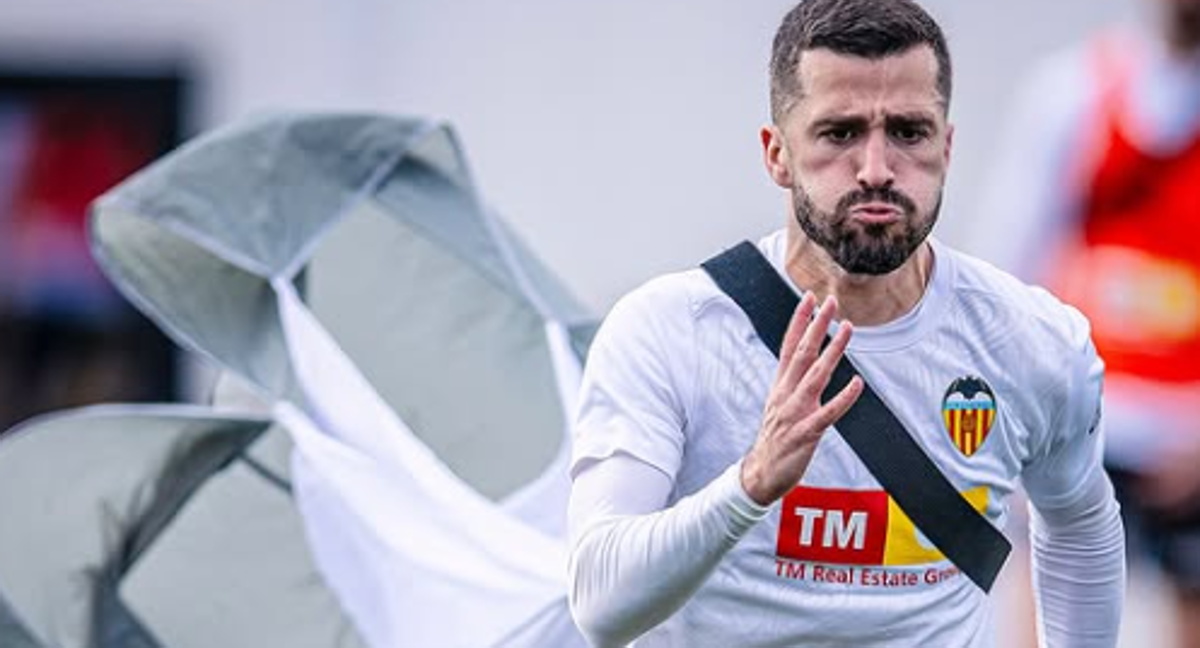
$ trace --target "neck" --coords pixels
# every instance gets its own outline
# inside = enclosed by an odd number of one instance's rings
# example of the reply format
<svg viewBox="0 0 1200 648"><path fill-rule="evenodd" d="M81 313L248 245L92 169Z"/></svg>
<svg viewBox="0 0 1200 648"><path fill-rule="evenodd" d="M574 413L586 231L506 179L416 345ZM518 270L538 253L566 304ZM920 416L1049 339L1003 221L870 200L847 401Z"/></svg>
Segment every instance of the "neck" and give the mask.
<svg viewBox="0 0 1200 648"><path fill-rule="evenodd" d="M835 263L825 250L807 238L795 225L789 227L786 270L797 287L814 293L819 304L829 295L836 297L841 318L857 326L872 326L885 324L901 317L912 310L924 295L933 267L933 255L929 242L923 242L901 267L885 275L864 275L848 273Z"/></svg>

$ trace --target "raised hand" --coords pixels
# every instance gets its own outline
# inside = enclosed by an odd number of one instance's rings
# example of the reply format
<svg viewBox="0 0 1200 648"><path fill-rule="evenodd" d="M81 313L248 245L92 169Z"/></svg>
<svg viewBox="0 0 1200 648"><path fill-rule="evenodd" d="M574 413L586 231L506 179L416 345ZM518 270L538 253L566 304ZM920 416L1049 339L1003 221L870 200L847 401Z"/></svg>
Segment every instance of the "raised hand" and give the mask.
<svg viewBox="0 0 1200 648"><path fill-rule="evenodd" d="M762 424L756 441L743 460L741 475L743 488L754 501L765 506L780 498L800 481L825 430L842 417L862 393L862 379L857 375L833 398L822 405L820 398L852 335L852 325L847 322L840 323L828 346L822 351L821 345L830 324L836 317L838 306L835 297L828 297L814 319L816 298L810 293L806 293L795 311L782 343L779 368L766 402Z"/></svg>

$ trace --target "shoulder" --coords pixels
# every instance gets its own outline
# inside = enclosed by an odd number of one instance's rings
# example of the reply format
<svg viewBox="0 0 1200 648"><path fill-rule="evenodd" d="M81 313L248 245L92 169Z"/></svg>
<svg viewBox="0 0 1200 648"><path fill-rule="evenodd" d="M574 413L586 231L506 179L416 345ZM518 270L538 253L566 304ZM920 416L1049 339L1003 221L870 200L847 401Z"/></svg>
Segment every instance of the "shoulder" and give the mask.
<svg viewBox="0 0 1200 648"><path fill-rule="evenodd" d="M678 359L678 354L686 351L695 338L696 321L712 302L719 300L722 294L705 272L698 267L657 276L634 288L616 301L601 323L589 354L589 358L599 353L616 353L626 357L635 354L645 359L645 354Z"/></svg>
<svg viewBox="0 0 1200 648"><path fill-rule="evenodd" d="M629 291L616 302L605 319L605 323L631 319L664 323L674 320L693 319L707 304L720 298L720 291L704 271L698 267L664 274L653 278Z"/></svg>
<svg viewBox="0 0 1200 648"><path fill-rule="evenodd" d="M1004 139L1009 148L1016 147L1023 157L1043 151L1039 156L1057 164L1071 164L1074 153L1094 128L1104 109L1103 98L1111 82L1101 53L1112 49L1104 45L1112 40L1106 37L1077 43L1054 52L1036 62L1015 86L1010 111L1004 125ZM1022 164L1020 157L1010 160L1012 164Z"/></svg>
<svg viewBox="0 0 1200 648"><path fill-rule="evenodd" d="M1039 60L1031 69L1026 78L1025 91L1030 92L1038 90L1047 92L1065 83L1069 89L1077 89L1089 86L1095 81L1095 72L1094 68L1097 54L1101 42L1107 42L1107 37L1104 41L1093 39L1066 46L1048 54Z"/></svg>
<svg viewBox="0 0 1200 648"><path fill-rule="evenodd" d="M634 288L615 303L606 319L621 322L632 320L664 326L696 325L699 321L707 324L722 322L729 316L742 317L742 312L735 302L721 289L700 265L702 260L698 260L694 267L660 275ZM786 240L782 229L761 238L757 245L764 256L778 271Z"/></svg>
<svg viewBox="0 0 1200 648"><path fill-rule="evenodd" d="M1032 114L1043 120L1062 121L1077 117L1095 100L1100 88L1095 42L1088 42L1072 46L1051 54L1034 65L1017 90L1016 100L1022 109L1018 114Z"/></svg>
<svg viewBox="0 0 1200 648"><path fill-rule="evenodd" d="M1028 284L985 261L943 246L940 253L947 255L955 267L953 290L956 309L969 325L986 334L986 342L1000 353L1019 356L1025 365L1036 367L1046 362L1048 368L1062 370L1062 361L1070 359L1087 364L1094 355L1090 342L1090 324L1084 315L1040 286Z"/></svg>

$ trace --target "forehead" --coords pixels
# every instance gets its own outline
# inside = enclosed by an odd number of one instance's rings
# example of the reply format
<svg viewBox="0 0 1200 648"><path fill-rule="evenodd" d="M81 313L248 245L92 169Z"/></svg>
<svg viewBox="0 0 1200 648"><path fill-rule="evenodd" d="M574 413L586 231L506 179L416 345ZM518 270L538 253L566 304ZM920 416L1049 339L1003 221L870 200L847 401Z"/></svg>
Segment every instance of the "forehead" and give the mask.
<svg viewBox="0 0 1200 648"><path fill-rule="evenodd" d="M899 54L873 59L858 56L839 54L827 49L808 50L803 53L798 71L801 94L796 110L815 118L832 114L865 112L888 114L927 111L942 115L944 102L938 90L938 61L929 46L918 46Z"/></svg>

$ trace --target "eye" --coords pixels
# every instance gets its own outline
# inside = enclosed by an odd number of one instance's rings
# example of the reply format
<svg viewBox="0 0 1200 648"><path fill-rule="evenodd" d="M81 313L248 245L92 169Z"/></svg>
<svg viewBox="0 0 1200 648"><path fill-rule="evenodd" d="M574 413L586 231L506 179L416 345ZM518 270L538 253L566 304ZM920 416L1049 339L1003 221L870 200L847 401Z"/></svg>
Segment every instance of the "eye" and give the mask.
<svg viewBox="0 0 1200 648"><path fill-rule="evenodd" d="M847 144L853 141L858 134L857 130L851 127L832 127L821 131L820 136L822 139L834 144L843 145Z"/></svg>
<svg viewBox="0 0 1200 648"><path fill-rule="evenodd" d="M906 145L913 145L921 143L929 138L929 130L925 127L914 125L900 125L890 129L891 136L895 140Z"/></svg>

